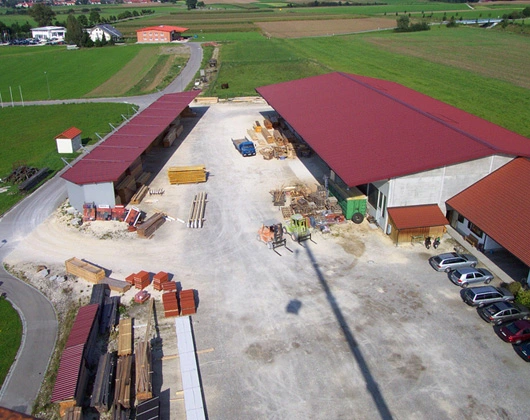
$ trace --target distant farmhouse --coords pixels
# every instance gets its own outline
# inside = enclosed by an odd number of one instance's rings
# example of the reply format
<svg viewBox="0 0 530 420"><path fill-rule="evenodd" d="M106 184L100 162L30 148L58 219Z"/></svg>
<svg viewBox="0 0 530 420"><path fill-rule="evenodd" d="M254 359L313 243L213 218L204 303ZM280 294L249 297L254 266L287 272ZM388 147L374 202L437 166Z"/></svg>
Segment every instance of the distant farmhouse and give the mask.
<svg viewBox="0 0 530 420"><path fill-rule="evenodd" d="M112 26L108 24L99 24L94 27L87 30L92 41L95 42L98 40L115 41L121 40L122 36L121 32Z"/></svg>
<svg viewBox="0 0 530 420"><path fill-rule="evenodd" d="M163 43L183 40L182 33L189 29L175 26L161 25L157 26L142 28L137 30L137 43Z"/></svg>
<svg viewBox="0 0 530 420"><path fill-rule="evenodd" d="M32 34L32 38L40 40L57 41L64 41L65 36L66 32L66 28L62 27L54 26L47 26L45 27L40 27L31 29Z"/></svg>

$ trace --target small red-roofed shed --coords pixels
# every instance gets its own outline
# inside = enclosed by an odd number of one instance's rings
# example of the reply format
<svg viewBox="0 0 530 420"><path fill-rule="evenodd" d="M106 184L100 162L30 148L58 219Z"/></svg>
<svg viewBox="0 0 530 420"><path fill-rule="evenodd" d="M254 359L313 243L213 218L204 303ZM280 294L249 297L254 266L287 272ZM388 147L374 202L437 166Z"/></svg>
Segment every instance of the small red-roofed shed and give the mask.
<svg viewBox="0 0 530 420"><path fill-rule="evenodd" d="M73 153L77 151L81 146L81 130L75 127L71 127L55 137L58 153Z"/></svg>

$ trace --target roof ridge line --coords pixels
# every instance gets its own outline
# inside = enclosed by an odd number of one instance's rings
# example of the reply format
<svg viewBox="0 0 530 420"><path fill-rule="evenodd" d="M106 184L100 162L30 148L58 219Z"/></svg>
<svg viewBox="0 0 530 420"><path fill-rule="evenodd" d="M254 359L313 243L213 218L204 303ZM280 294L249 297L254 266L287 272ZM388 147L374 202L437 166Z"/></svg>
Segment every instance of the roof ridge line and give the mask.
<svg viewBox="0 0 530 420"><path fill-rule="evenodd" d="M394 101L439 123L446 127L467 137L474 141L487 147L495 152L501 152L511 154L513 154L506 150L499 149L493 146L489 143L459 128L455 127L430 113L426 112L399 99L372 86L365 82L355 79L353 75L347 73L339 72L339 74L346 78L386 97ZM437 101L437 99L430 97L428 97ZM387 81L394 84L396 82ZM474 116L478 119L480 117ZM446 102L440 101L440 102L444 103ZM417 93L421 93L416 91ZM449 104L445 104L450 106ZM474 115L469 113L470 115Z"/></svg>

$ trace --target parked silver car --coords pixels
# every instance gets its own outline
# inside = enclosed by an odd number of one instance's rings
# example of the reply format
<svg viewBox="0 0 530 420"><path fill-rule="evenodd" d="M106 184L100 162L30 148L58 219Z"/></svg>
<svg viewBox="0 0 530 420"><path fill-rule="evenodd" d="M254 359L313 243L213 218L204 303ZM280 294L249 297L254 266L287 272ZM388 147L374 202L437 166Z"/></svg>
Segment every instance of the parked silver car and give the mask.
<svg viewBox="0 0 530 420"><path fill-rule="evenodd" d="M461 290L461 296L464 302L469 305L482 307L489 304L499 302L514 301L514 296L506 288L498 288L491 286L481 286L477 287L465 288Z"/></svg>
<svg viewBox="0 0 530 420"><path fill-rule="evenodd" d="M530 310L524 306L516 303L498 302L476 309L479 314L485 321L499 325L504 322L520 319L528 319L530 316Z"/></svg>
<svg viewBox="0 0 530 420"><path fill-rule="evenodd" d="M454 270L458 268L469 267L475 267L478 262L477 258L472 255L468 254L459 254L454 252L452 253L446 253L431 257L429 260L430 265L437 271L444 271L448 272Z"/></svg>
<svg viewBox="0 0 530 420"><path fill-rule="evenodd" d="M489 284L494 277L490 272L486 270L481 268L478 269L474 268L466 267L464 268L456 269L449 274L450 279L453 283L462 287L466 287L470 284L475 283L482 283Z"/></svg>

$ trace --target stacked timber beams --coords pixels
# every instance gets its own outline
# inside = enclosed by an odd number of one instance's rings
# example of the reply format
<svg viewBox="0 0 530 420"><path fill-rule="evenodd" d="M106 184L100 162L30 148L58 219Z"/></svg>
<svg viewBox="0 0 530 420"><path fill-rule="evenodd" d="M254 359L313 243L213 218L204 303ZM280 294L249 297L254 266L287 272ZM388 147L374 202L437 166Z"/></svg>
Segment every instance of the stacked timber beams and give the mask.
<svg viewBox="0 0 530 420"><path fill-rule="evenodd" d="M206 182L206 169L204 165L199 165L195 166L172 167L168 168L168 177L170 185L180 184Z"/></svg>
<svg viewBox="0 0 530 420"><path fill-rule="evenodd" d="M116 357L115 353L106 353L100 356L90 404L91 407L95 407L100 413L106 413L112 405L114 395L113 390L114 379L116 364Z"/></svg>
<svg viewBox="0 0 530 420"><path fill-rule="evenodd" d="M144 401L153 397L152 392L152 380L151 357L151 353L148 340L142 340L137 343L135 350L136 397L137 401Z"/></svg>
<svg viewBox="0 0 530 420"><path fill-rule="evenodd" d="M116 373L116 385L114 397L115 403L120 405L124 408L127 409L131 408L132 376L133 355L126 355L118 358Z"/></svg>
<svg viewBox="0 0 530 420"><path fill-rule="evenodd" d="M165 223L165 215L162 213L156 213L147 220L147 221L137 227L137 233L140 237L145 238L150 238L154 233L157 229Z"/></svg>
<svg viewBox="0 0 530 420"><path fill-rule="evenodd" d="M122 319L119 322L118 350L118 356L124 356L132 354L132 318Z"/></svg>
<svg viewBox="0 0 530 420"><path fill-rule="evenodd" d="M202 193L197 194L194 199L190 208L189 216L188 218L187 227L192 228L202 228L204 219L206 201L207 195L205 192L200 192Z"/></svg>
<svg viewBox="0 0 530 420"><path fill-rule="evenodd" d="M149 191L149 187L145 185L142 185L138 191L133 195L130 201L130 204L140 204L148 192Z"/></svg>
<svg viewBox="0 0 530 420"><path fill-rule="evenodd" d="M97 283L105 277L105 271L101 268L86 262L73 257L65 262L66 272L89 281L93 283Z"/></svg>

